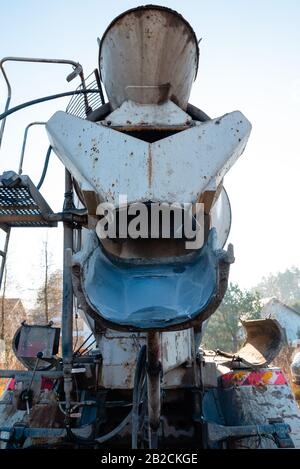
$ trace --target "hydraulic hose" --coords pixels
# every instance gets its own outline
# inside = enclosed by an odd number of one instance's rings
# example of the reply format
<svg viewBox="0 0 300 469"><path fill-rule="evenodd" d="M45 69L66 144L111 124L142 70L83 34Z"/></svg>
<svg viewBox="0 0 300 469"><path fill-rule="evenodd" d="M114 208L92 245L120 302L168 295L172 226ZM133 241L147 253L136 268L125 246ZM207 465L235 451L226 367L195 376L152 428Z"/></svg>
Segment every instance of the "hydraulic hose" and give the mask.
<svg viewBox="0 0 300 469"><path fill-rule="evenodd" d="M73 441L79 444L87 445L92 446L90 445L101 444L111 439L123 430L127 424L131 421L132 415L132 411L130 411L124 419L113 430L106 434L94 439L92 439L81 437L72 432L71 428L70 427L66 427L67 435L70 441Z"/></svg>
<svg viewBox="0 0 300 469"><path fill-rule="evenodd" d="M65 97L75 95L82 94L95 93L99 93L99 90L95 89L88 89L84 90L78 90L61 93L47 96L45 97L35 99L18 105L12 108L1 114L0 115L0 121L12 114L18 111L30 106L48 101Z"/></svg>
<svg viewBox="0 0 300 469"><path fill-rule="evenodd" d="M39 182L37 185L37 186L38 191L41 187L43 183L48 169L49 161L52 149L51 145L50 147L49 145L46 155L45 160L41 177Z"/></svg>

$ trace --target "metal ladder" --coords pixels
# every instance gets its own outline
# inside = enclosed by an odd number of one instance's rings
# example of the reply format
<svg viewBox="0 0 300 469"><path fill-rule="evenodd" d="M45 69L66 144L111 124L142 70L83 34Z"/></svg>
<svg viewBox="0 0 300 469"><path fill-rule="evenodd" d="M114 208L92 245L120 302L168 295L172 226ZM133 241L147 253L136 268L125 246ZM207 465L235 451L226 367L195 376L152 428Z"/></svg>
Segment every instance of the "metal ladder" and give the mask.
<svg viewBox="0 0 300 469"><path fill-rule="evenodd" d="M0 250L1 261L0 274L0 287L1 289L11 231L11 227L53 227L57 226L57 222L50 218L53 213L51 209L32 182L29 177L16 174L12 171L9 171L0 176L0 229L6 233L3 251Z"/></svg>
<svg viewBox="0 0 300 469"><path fill-rule="evenodd" d="M22 167L28 130L31 125L40 124L44 124L44 122L35 122L26 127L24 137L20 161L19 174L9 171L3 174L0 178L0 229L5 232L5 238L3 250L0 249L1 262L0 269L0 290L1 288L4 275L11 230L12 227L50 227L57 226L57 222L49 218L54 213L41 195L38 189L32 182L28 176L22 176ZM71 65L74 70L66 77L67 81L73 80L76 76L80 76L82 89L86 87L82 67L79 63L72 60L35 58L13 57L5 57L0 62L0 70L7 86L7 97L5 105L4 112L9 110L11 98L11 86L3 66L5 62L18 62L41 63ZM6 118L5 116L0 123L0 149L5 128Z"/></svg>

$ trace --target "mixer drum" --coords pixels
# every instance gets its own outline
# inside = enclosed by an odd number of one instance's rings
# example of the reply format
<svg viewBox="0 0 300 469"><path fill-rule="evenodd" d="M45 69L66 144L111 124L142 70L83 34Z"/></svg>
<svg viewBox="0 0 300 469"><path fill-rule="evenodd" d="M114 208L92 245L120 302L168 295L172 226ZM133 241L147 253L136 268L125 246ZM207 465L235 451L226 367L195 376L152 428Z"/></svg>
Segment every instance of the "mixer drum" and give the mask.
<svg viewBox="0 0 300 469"><path fill-rule="evenodd" d="M99 54L99 66L102 78L112 109L119 107L127 99L143 104L158 104L166 100L170 99L183 109L186 109L193 81L197 73L199 52L196 35L187 21L175 11L162 7L150 5L129 10L115 19L106 30L101 40Z"/></svg>

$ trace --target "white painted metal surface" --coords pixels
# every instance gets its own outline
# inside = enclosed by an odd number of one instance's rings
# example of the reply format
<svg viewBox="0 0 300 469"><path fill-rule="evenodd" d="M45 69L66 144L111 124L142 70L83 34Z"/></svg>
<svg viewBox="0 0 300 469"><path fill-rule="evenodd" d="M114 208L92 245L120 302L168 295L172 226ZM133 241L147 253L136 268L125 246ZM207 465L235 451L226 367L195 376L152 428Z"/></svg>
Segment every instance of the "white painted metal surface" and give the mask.
<svg viewBox="0 0 300 469"><path fill-rule="evenodd" d="M229 169L243 152L251 130L251 125L241 112L237 111L206 122L196 122L194 126L188 129L151 143L139 139L96 123L89 122L62 112L55 113L46 126L52 147L63 163L79 183L83 190L94 190L102 200L118 204L118 195L127 194L128 203L140 201L178 202L182 203L197 202L201 194L207 187L218 186Z"/></svg>
<svg viewBox="0 0 300 469"><path fill-rule="evenodd" d="M140 347L146 343L146 335L142 334L124 333L108 330L101 335L98 346L103 358L100 384L106 388L123 389L132 389L133 387L137 353ZM161 359L163 370L166 375L171 371L186 363L189 365L191 361L191 331L189 329L183 331L167 332L161 333ZM171 381L167 376L165 384L169 387L174 385L174 376ZM177 386L181 388L182 384L176 382Z"/></svg>
<svg viewBox="0 0 300 469"><path fill-rule="evenodd" d="M148 178L147 173L149 144L107 127L72 116L62 112L57 112L48 122L46 126L52 147L65 166L77 180L82 190L93 190L98 193L101 201L117 203L119 194L127 194L128 201L146 200L148 195Z"/></svg>
<svg viewBox="0 0 300 469"><path fill-rule="evenodd" d="M118 126L123 127L138 126L142 127L151 126L159 127L174 126L184 126L192 122L192 118L185 112L169 100L159 105L159 106L151 104L139 104L129 100L127 100L118 108L107 116L104 123L108 122L113 128Z"/></svg>
<svg viewBox="0 0 300 469"><path fill-rule="evenodd" d="M231 208L229 199L227 193L224 188L223 188L216 202L213 206L211 210L211 227L215 228L217 234L216 247L219 249L223 248L227 240L230 231L231 223Z"/></svg>
<svg viewBox="0 0 300 469"><path fill-rule="evenodd" d="M186 20L175 11L163 7L153 6L141 7L126 12L114 20L102 37L99 54L101 75L111 106L115 109L128 99L141 103L147 103L158 104L169 98L178 104L182 109L186 109L193 81L196 75L198 64L198 50L197 39L193 30Z"/></svg>
<svg viewBox="0 0 300 469"><path fill-rule="evenodd" d="M252 424L269 423L269 419L283 418L284 423L290 425L291 429L290 435L296 448L300 449L300 411L298 407L289 385L270 385L266 386L244 386L236 387L232 395L232 403L237 413L249 419ZM255 447L255 442L257 446L257 438L247 438L248 447ZM253 440L253 446L249 444ZM276 447L274 443L271 447ZM267 440L271 443L273 440Z"/></svg>

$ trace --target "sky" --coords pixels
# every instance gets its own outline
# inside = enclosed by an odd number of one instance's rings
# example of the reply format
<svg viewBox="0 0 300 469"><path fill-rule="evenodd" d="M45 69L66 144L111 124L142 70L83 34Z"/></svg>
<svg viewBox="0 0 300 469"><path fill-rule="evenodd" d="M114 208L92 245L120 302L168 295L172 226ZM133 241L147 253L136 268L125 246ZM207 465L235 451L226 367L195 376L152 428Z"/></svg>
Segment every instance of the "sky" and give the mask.
<svg viewBox="0 0 300 469"><path fill-rule="evenodd" d="M296 0L206 0L174 0L157 3L175 9L189 21L201 41L199 70L189 101L214 118L238 109L252 122L252 132L244 154L225 177L224 184L230 198L233 218L229 241L234 245L236 261L232 267L230 279L244 288L250 288L271 272L282 271L293 265L300 267L300 251L299 247L300 221L299 212L300 178L300 3ZM97 41L113 18L127 9L140 5L140 1L120 0L42 0L16 0L1 3L0 56L23 56L72 59L82 63L86 75L97 67L98 49ZM11 238L8 263L9 269L8 295L21 296L29 306L42 282L43 260L41 253L46 239L52 253L51 270L61 267L62 241L62 228L53 229L14 229ZM72 70L67 66L31 65L10 63L5 65L13 88L12 106L34 98L70 90L79 85L78 80L67 84L65 77ZM68 101L63 99L28 109L8 118L0 155L0 171L17 170L25 125L33 121L47 121L56 110L64 110ZM24 165L24 174L28 174L34 182L38 182L48 144L46 133L42 126L30 130ZM48 174L42 193L53 210L61 210L63 201L63 168L56 156L52 156ZM5 108L6 86L0 76L0 107Z"/></svg>

